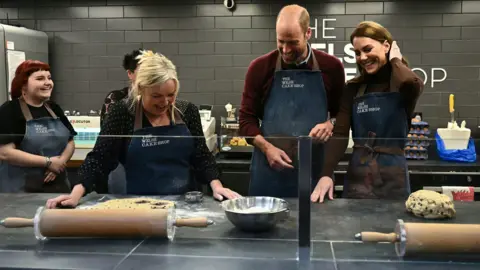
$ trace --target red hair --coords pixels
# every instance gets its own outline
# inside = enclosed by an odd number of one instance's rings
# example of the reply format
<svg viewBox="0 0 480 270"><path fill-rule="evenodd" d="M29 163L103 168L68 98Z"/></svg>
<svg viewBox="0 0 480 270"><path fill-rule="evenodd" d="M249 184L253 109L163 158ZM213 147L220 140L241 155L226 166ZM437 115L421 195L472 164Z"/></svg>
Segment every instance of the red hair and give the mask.
<svg viewBox="0 0 480 270"><path fill-rule="evenodd" d="M16 70L15 75L12 81L11 86L11 98L14 99L19 98L22 94L22 88L28 83L28 79L32 73L42 70L43 71L50 71L50 66L43 62L36 60L26 60L19 65Z"/></svg>

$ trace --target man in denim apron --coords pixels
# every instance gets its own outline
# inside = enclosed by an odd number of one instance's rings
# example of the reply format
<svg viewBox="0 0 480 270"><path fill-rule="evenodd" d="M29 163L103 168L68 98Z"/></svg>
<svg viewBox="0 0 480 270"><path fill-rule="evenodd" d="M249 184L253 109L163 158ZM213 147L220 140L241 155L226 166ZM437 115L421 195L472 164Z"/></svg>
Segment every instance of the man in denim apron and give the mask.
<svg viewBox="0 0 480 270"><path fill-rule="evenodd" d="M249 96L253 96L257 99L264 98L263 115L257 115L261 119L260 134L256 136L253 142L255 146L253 153L250 172L251 177L248 196L296 197L298 193L298 136L309 136L313 137L312 154L312 191L317 183L322 170L324 157L324 143L331 135L334 121L328 119L329 105L327 101L326 78L331 83L335 76L336 84L329 84L331 89L342 91L344 83L344 69L340 61L331 55L312 49L308 43L311 33L309 26L309 15L305 9L297 5L291 5L283 8L277 19L277 38L278 50L269 53L256 59L250 66L242 102L243 106L240 112L241 133L247 135L252 127L248 125L255 120L249 118L253 106L248 103L256 101L249 100ZM273 79L265 97L260 96L259 91L263 90L260 85L250 86L250 80L263 80L263 78L252 77L257 71L270 70L270 61L275 61L273 67ZM319 62L331 73L327 74L320 69Z"/></svg>

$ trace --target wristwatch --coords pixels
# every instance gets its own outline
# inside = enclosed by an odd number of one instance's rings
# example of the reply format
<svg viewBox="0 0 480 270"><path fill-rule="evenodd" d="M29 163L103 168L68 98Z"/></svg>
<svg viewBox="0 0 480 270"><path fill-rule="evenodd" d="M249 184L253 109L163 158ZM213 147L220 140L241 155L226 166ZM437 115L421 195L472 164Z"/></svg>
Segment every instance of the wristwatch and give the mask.
<svg viewBox="0 0 480 270"><path fill-rule="evenodd" d="M329 119L333 126L335 126L336 122L336 118L331 118Z"/></svg>
<svg viewBox="0 0 480 270"><path fill-rule="evenodd" d="M52 162L50 158L51 157L46 157L46 168L50 168L49 167L52 163Z"/></svg>

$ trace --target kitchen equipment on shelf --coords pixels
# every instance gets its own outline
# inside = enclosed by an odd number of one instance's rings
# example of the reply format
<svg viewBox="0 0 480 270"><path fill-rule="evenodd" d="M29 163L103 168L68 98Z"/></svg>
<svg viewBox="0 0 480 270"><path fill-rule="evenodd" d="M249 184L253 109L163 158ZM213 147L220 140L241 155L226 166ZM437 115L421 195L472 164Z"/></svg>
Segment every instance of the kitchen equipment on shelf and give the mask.
<svg viewBox="0 0 480 270"><path fill-rule="evenodd" d="M161 209L153 209L149 210L143 209L139 211L128 209L47 209L39 206L33 219L10 217L0 221L0 225L9 228L14 228L33 227L35 237L39 240L45 240L49 238L74 238L83 237L92 238L99 237L103 238L108 237L116 238L135 237L166 237L171 240L174 238L176 227L206 227L213 224L213 222L203 217L183 219L177 218L175 208Z"/></svg>
<svg viewBox="0 0 480 270"><path fill-rule="evenodd" d="M209 148L210 152L214 152L216 150L217 144L217 134L215 133L216 125L216 121L215 117L212 117L212 112L213 106L211 105L200 105L199 108L199 113L200 115L203 132L206 140L207 147Z"/></svg>
<svg viewBox="0 0 480 270"><path fill-rule="evenodd" d="M235 114L236 110L237 109L233 108L232 104L229 103L225 105L226 113L227 111L226 123L234 123L234 124L238 122L237 118Z"/></svg>
<svg viewBox="0 0 480 270"><path fill-rule="evenodd" d="M443 141L445 150L463 150L468 148L468 145L471 134L471 130L468 128L466 128L466 122L462 121L460 128L455 120L454 113L455 112L454 105L454 95L450 93L449 100L449 112L451 116L451 122L447 122L447 128L438 128L437 131L438 134Z"/></svg>
<svg viewBox="0 0 480 270"><path fill-rule="evenodd" d="M355 238L364 242L387 242L395 244L396 254L400 257L412 255L419 253L480 253L480 224L457 224L435 223L406 223L400 219L396 223L395 231L391 233L367 232L362 232L355 235Z"/></svg>
<svg viewBox="0 0 480 270"><path fill-rule="evenodd" d="M441 186L442 194L443 194L447 196L453 201L474 201L475 193L475 187L471 186Z"/></svg>
<svg viewBox="0 0 480 270"><path fill-rule="evenodd" d="M446 128L438 128L437 131L438 134L443 141L445 149L448 150L463 150L468 148L469 141L471 134L471 130L468 128L466 128L466 121L464 120L459 127L456 121L452 122L454 123L449 122Z"/></svg>
<svg viewBox="0 0 480 270"><path fill-rule="evenodd" d="M75 130L77 134L74 138L75 146L76 148L91 149L94 147L97 138L100 132L100 116L94 111L90 111L88 115L80 115L81 112L73 111L73 115L66 115Z"/></svg>
<svg viewBox="0 0 480 270"><path fill-rule="evenodd" d="M220 130L219 151L230 157L241 157L250 156L253 151L253 146L248 143L245 137L239 135L239 127L238 118L235 114L236 110L229 102L225 107L227 113L227 117L221 117Z"/></svg>
<svg viewBox="0 0 480 270"><path fill-rule="evenodd" d="M270 197L243 197L224 201L220 204L225 212L227 218L233 225L241 230L253 232L258 232L272 229L280 222L288 218L289 209L286 201L278 198Z"/></svg>

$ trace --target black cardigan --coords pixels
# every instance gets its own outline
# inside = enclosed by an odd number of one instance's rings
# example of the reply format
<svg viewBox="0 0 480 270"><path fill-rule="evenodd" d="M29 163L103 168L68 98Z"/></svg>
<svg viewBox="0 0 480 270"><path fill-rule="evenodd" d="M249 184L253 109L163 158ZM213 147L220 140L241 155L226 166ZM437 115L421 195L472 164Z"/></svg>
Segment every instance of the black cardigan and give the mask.
<svg viewBox="0 0 480 270"><path fill-rule="evenodd" d="M130 140L130 135L133 135L135 114L129 103L125 99L111 105L109 112L103 122L99 136L92 151L87 156L79 171L79 181L84 186L88 193L94 190L101 193L107 192L109 173L117 167L119 162L125 165L126 154ZM177 99L175 105L180 110L182 119L185 123L194 138L195 152L191 163L195 176L196 182L207 184L211 181L219 178L219 174L214 157L207 147L201 123L200 115L198 109L194 104L187 101ZM144 114L143 121L143 127L152 126ZM125 137L117 136L117 137L109 135L126 135Z"/></svg>

